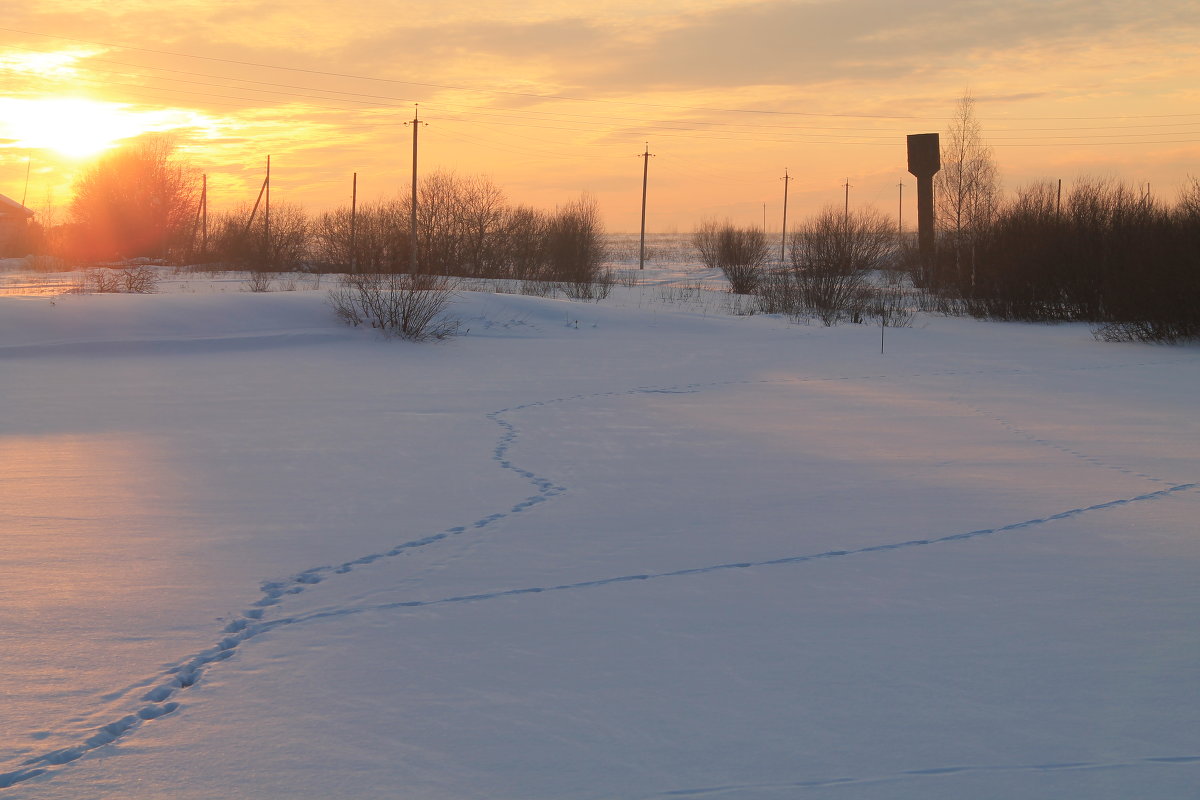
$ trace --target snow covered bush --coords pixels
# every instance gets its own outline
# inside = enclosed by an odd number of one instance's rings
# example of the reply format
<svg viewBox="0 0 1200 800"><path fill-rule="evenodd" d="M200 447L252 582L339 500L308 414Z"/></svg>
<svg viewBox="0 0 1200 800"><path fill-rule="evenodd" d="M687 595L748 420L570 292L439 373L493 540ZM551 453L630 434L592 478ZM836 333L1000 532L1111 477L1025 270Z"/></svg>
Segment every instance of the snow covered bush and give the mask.
<svg viewBox="0 0 1200 800"><path fill-rule="evenodd" d="M459 321L444 314L455 294L455 284L449 277L424 274L344 275L339 286L328 293L328 300L336 315L348 324L355 326L367 324L378 329L385 335L414 340L441 339L454 335L459 330Z"/></svg>

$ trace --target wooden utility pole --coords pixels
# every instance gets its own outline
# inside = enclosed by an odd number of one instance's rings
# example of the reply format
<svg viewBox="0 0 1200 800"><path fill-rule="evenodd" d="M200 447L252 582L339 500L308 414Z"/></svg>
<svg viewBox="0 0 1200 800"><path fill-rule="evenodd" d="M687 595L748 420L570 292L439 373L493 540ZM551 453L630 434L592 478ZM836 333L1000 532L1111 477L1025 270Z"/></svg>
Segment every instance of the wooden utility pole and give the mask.
<svg viewBox="0 0 1200 800"><path fill-rule="evenodd" d="M352 273L356 273L356 209L357 187L357 173L355 172L352 179L352 200L351 217L349 267Z"/></svg>
<svg viewBox="0 0 1200 800"><path fill-rule="evenodd" d="M202 177L202 192L199 200L186 256L187 263L192 263L197 230L203 228L201 253L202 257L207 250L207 218L206 207L207 185L207 177L205 173Z"/></svg>
<svg viewBox="0 0 1200 800"><path fill-rule="evenodd" d="M423 124L419 118L419 104L414 104L414 119L409 124L413 126L412 147L412 168L410 214L410 272L414 274L418 272L417 214L418 196L418 131L421 124Z"/></svg>
<svg viewBox="0 0 1200 800"><path fill-rule="evenodd" d="M903 238L903 183L902 181L898 184L899 190L898 217L898 232L900 237Z"/></svg>
<svg viewBox="0 0 1200 800"><path fill-rule="evenodd" d="M782 219L782 225L780 255L780 263L781 267L785 263L786 249L787 213L790 176L787 169L785 167L785 174L781 179L784 183L784 193Z"/></svg>
<svg viewBox="0 0 1200 800"><path fill-rule="evenodd" d="M26 208L26 201L30 176L31 162L31 155L27 155L27 167L23 193L21 202L22 208Z"/></svg>
<svg viewBox="0 0 1200 800"><path fill-rule="evenodd" d="M641 226L639 256L639 270L644 269L645 255L645 239L646 217L647 198L648 178L648 168L649 158L655 156L648 151L648 141L644 153L637 156L644 159L642 202L641 205Z"/></svg>
<svg viewBox="0 0 1200 800"><path fill-rule="evenodd" d="M1062 180L1058 178L1057 185L1056 210L1056 217L1061 217L1061 208L1062 186Z"/></svg>
<svg viewBox="0 0 1200 800"><path fill-rule="evenodd" d="M270 246L271 238L270 215L270 185L271 163L271 156L267 155L267 168L265 186L266 199L265 206L265 226L264 243L266 254L266 258L268 266L273 266L273 259Z"/></svg>
<svg viewBox="0 0 1200 800"><path fill-rule="evenodd" d="M207 260L208 227L207 208L207 174L204 174L202 178L201 213L201 227L202 233L201 254Z"/></svg>
<svg viewBox="0 0 1200 800"><path fill-rule="evenodd" d="M844 221L844 225L848 225L848 201L850 185L847 178L844 184L845 192Z"/></svg>
<svg viewBox="0 0 1200 800"><path fill-rule="evenodd" d="M269 171L261 187L260 191L247 222L245 234L249 242L251 233L253 221L262 202L265 193L267 192L269 183Z"/></svg>

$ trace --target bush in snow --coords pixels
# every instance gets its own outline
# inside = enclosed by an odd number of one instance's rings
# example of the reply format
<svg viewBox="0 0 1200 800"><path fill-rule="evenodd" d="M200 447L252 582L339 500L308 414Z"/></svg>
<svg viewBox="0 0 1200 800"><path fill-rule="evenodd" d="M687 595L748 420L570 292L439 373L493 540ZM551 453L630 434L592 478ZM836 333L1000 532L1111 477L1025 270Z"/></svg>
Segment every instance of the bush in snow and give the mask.
<svg viewBox="0 0 1200 800"><path fill-rule="evenodd" d="M344 276L339 286L328 293L328 300L337 316L348 324L355 326L368 324L386 335L414 340L441 339L456 334L460 323L444 314L454 296L455 288L453 281L447 277L427 274L358 274Z"/></svg>
<svg viewBox="0 0 1200 800"><path fill-rule="evenodd" d="M81 294L104 293L127 293L146 294L158 292L159 273L150 266L136 264L122 267L96 267L85 269L80 276L74 291Z"/></svg>
<svg viewBox="0 0 1200 800"><path fill-rule="evenodd" d="M720 269L729 282L731 291L736 294L752 294L762 278L763 267L768 259L769 248L764 230L752 227L741 228L728 223L719 224L712 220L701 225L693 234L692 240L702 262L709 268Z"/></svg>
<svg viewBox="0 0 1200 800"><path fill-rule="evenodd" d="M792 238L790 251L792 292L802 307L816 314L825 325L832 325L844 318L861 322L870 293L867 273L884 265L894 252L896 237L891 220L876 209L868 208L847 212L830 207L804 222Z"/></svg>

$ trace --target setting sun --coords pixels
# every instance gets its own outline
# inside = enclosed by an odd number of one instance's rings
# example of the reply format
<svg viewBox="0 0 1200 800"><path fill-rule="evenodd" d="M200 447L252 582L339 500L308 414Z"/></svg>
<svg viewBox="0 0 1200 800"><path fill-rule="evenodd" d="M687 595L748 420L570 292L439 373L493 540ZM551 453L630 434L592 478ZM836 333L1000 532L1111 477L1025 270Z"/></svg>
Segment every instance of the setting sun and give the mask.
<svg viewBox="0 0 1200 800"><path fill-rule="evenodd" d="M15 140L17 146L49 150L70 158L81 158L97 154L121 140L139 135L153 129L143 115L129 111L125 105L79 98L47 98L40 99L0 101L4 119L4 135Z"/></svg>

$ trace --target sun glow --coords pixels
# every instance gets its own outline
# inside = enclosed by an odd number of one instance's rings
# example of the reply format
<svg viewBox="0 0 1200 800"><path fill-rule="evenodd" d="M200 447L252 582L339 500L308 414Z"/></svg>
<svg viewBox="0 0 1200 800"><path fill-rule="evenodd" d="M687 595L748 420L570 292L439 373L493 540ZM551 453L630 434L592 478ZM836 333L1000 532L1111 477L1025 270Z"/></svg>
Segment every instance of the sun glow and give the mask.
<svg viewBox="0 0 1200 800"><path fill-rule="evenodd" d="M79 98L46 98L42 99L12 99L0 101L0 137L12 139L14 146L50 150L70 158L84 158L108 149L121 140L140 135L156 128L153 122L122 104Z"/></svg>

